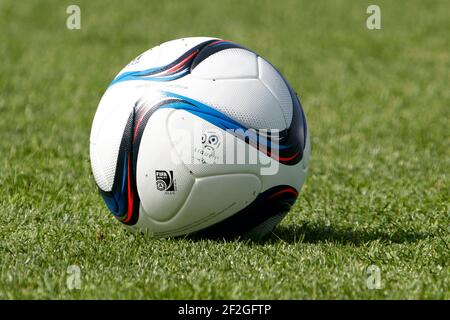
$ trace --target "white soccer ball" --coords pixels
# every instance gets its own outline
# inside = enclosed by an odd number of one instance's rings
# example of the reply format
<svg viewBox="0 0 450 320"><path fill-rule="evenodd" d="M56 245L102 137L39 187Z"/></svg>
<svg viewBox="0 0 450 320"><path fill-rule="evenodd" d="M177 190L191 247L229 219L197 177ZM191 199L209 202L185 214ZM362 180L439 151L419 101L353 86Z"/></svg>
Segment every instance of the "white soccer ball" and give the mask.
<svg viewBox="0 0 450 320"><path fill-rule="evenodd" d="M215 38L193 37L166 42L141 54L126 66L113 80L100 101L93 123L90 140L90 157L94 178L105 203L116 218L131 229L163 237L196 234L211 236L246 236L259 238L267 234L281 221L295 201L306 177L310 152L310 136L302 107L296 94L287 82L271 64L255 53L235 43Z"/></svg>

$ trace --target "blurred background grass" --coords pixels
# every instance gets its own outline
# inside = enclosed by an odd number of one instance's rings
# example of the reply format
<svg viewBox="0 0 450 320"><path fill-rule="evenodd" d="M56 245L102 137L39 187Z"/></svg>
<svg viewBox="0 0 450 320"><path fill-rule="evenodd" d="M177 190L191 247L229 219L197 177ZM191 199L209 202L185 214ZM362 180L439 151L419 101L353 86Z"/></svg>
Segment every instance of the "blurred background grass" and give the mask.
<svg viewBox="0 0 450 320"><path fill-rule="evenodd" d="M381 8L382 30L367 30L367 1L24 1L0 0L0 234L0 298L346 298L450 298L449 160L450 56L449 51L450 1L375 1ZM90 171L88 149L90 125L98 102L108 83L123 66L143 51L164 41L187 36L214 36L234 41L254 50L277 66L302 98L313 140L310 175L295 207L266 243L150 239L127 233L107 211L96 191ZM68 265L79 265L82 272L82 290L69 291L66 284ZM75 3L81 7L81 30L67 30L66 7ZM366 268L373 263L381 269L382 289L368 290Z"/></svg>

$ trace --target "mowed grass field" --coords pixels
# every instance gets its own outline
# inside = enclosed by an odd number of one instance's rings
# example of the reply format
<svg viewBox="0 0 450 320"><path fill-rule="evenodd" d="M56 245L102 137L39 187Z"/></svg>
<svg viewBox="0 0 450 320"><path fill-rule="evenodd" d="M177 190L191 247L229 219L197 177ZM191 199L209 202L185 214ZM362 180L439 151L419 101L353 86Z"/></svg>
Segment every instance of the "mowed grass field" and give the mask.
<svg viewBox="0 0 450 320"><path fill-rule="evenodd" d="M1 0L0 8L0 299L128 299L221 298L242 299L450 299L450 210L449 206L450 132L450 55L449 51L450 1L195 1L23 1ZM100 98L111 80L122 67L146 49L175 38L202 35L220 37L240 43L254 50L277 66L301 97L312 133L312 153L308 178L292 211L265 242L183 239L154 239L127 232L109 213L97 192L89 164L89 138L91 122ZM367 30L368 4L378 4L381 9L382 30ZM81 30L68 30L66 9L72 3L81 7ZM71 291L67 284L72 264L80 268L81 289ZM367 284L379 275L380 289L370 289Z"/></svg>

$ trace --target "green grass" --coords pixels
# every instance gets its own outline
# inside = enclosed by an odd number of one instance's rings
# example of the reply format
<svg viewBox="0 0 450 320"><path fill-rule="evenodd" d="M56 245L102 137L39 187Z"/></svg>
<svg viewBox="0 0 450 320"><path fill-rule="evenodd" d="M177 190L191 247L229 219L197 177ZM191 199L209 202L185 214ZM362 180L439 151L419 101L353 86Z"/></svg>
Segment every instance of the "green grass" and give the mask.
<svg viewBox="0 0 450 320"><path fill-rule="evenodd" d="M0 8L0 298L134 298L367 299L450 299L450 212L449 208L450 136L450 60L448 32L450 28L450 1L376 1L382 11L382 29L374 32L366 28L366 8L372 1L195 1L184 2L164 1L23 1L1 0ZM294 208L265 243L182 239L152 239L126 232L107 210L97 193L90 170L88 144L91 123L100 97L115 74L134 57L148 48L168 40L191 35L209 35L233 40L253 49L278 67L301 96L313 138L309 177ZM66 30L66 7L73 2L81 6L82 30ZM68 265L78 265L81 269L81 289L70 291L66 285ZM377 265L381 270L381 290L369 290L366 285L368 265Z"/></svg>

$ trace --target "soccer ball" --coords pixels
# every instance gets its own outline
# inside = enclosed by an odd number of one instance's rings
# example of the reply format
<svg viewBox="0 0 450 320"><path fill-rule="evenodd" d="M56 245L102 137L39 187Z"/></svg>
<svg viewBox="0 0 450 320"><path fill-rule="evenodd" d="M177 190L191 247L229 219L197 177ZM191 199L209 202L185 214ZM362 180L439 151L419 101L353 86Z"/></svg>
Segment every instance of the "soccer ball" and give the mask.
<svg viewBox="0 0 450 320"><path fill-rule="evenodd" d="M260 238L268 234L283 218L294 203L305 180L310 152L310 137L305 116L297 95L280 73L267 61L252 51L232 42L215 38L193 37L166 42L143 53L128 64L113 80L102 97L93 121L90 139L90 156L93 174L100 193L112 214L129 229L163 237L197 234L216 237L238 236Z"/></svg>

